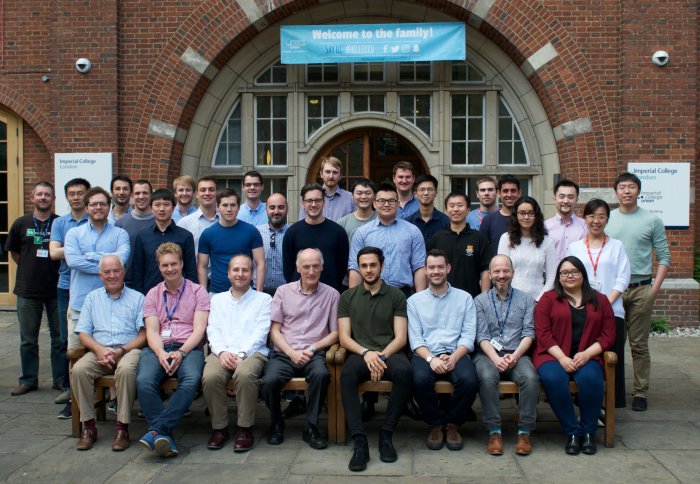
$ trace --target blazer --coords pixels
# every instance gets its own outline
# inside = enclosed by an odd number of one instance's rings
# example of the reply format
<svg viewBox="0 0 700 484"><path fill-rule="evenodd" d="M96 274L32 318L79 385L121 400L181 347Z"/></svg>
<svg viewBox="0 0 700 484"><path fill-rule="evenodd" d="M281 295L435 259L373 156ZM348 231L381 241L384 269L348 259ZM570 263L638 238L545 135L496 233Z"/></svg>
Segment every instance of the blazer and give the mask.
<svg viewBox="0 0 700 484"><path fill-rule="evenodd" d="M570 307L567 299L559 298L555 291L551 290L544 293L535 307L534 313L535 323L536 345L532 361L536 368L549 361L557 361L554 357L548 353L548 349L557 344L566 355L570 355L572 340L572 323ZM596 291L599 301L599 306L597 312L591 303L587 303L587 315L579 346L580 349L586 349L596 342L600 343L604 352L613 346L616 336L614 313L607 297ZM602 366L602 354L593 358Z"/></svg>

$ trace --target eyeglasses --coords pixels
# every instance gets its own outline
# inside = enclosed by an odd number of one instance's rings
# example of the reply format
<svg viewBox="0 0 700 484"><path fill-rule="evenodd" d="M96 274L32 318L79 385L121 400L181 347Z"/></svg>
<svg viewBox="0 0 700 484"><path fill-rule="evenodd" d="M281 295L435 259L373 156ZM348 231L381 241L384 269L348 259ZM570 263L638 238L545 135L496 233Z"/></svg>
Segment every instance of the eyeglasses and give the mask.
<svg viewBox="0 0 700 484"><path fill-rule="evenodd" d="M560 277L565 279L571 277L577 278L581 273L579 270L572 270L570 271L560 271L559 274Z"/></svg>
<svg viewBox="0 0 700 484"><path fill-rule="evenodd" d="M535 211L527 212L518 211L517 214L518 217L523 218L531 218L535 217Z"/></svg>
<svg viewBox="0 0 700 484"><path fill-rule="evenodd" d="M416 189L417 194L418 193L432 193L436 191L435 188L431 187L423 187Z"/></svg>
<svg viewBox="0 0 700 484"><path fill-rule="evenodd" d="M587 221L594 222L592 221L604 222L608 220L608 216L604 215L598 215L598 216L591 214L590 214L585 217Z"/></svg>
<svg viewBox="0 0 700 484"><path fill-rule="evenodd" d="M376 199L375 201L379 206L383 206L388 204L389 206L393 206L397 204L399 200L395 199Z"/></svg>
<svg viewBox="0 0 700 484"><path fill-rule="evenodd" d="M323 199L305 199L303 202L308 205L320 205L323 203Z"/></svg>
<svg viewBox="0 0 700 484"><path fill-rule="evenodd" d="M276 244L276 232L272 232L271 234L270 232L270 246L271 248L275 248Z"/></svg>

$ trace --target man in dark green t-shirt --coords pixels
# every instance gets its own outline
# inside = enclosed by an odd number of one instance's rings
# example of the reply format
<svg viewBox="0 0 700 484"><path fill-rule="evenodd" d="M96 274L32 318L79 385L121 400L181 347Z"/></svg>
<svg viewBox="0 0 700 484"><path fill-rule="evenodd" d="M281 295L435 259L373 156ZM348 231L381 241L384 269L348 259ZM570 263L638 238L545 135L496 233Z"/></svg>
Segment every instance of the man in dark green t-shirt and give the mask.
<svg viewBox="0 0 700 484"><path fill-rule="evenodd" d="M411 395L412 375L410 363L402 351L407 341L407 316L405 295L399 289L386 285L380 276L383 268L384 256L380 248L366 247L358 251L357 258L362 284L344 292L341 297L338 310L338 319L340 343L350 353L343 366L340 380L343 404L347 423L354 442L354 452L349 464L350 471L365 471L369 458L368 441L362 422L358 386L365 381L389 380L393 382L385 419L379 434L379 445L380 459L385 462L397 461L397 454L392 442L392 436L402 412Z"/></svg>

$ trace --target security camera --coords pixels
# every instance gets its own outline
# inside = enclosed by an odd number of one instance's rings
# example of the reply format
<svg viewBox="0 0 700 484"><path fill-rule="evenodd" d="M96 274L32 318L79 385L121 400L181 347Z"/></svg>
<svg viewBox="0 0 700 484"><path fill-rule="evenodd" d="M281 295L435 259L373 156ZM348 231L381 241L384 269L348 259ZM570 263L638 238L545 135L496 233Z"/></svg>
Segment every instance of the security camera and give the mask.
<svg viewBox="0 0 700 484"><path fill-rule="evenodd" d="M76 68L79 73L84 74L88 73L91 69L92 65L90 60L86 58L79 58L76 62L75 64Z"/></svg>
<svg viewBox="0 0 700 484"><path fill-rule="evenodd" d="M669 54L665 51L658 51L653 54L652 59L653 63L658 66L662 67L667 65L669 60Z"/></svg>

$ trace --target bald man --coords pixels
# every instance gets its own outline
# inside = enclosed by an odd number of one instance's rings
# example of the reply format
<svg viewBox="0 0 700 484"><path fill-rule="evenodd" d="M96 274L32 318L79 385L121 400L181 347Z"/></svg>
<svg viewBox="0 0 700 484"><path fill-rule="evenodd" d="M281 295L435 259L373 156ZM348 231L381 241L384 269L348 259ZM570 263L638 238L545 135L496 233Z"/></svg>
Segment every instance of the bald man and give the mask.
<svg viewBox="0 0 700 484"><path fill-rule="evenodd" d="M274 296L276 289L286 283L283 270L282 247L282 243L288 227L287 221L288 205L285 196L279 193L274 193L267 198L266 209L268 222L260 225L256 227L262 237L265 257L265 280L263 291L269 295Z"/></svg>

